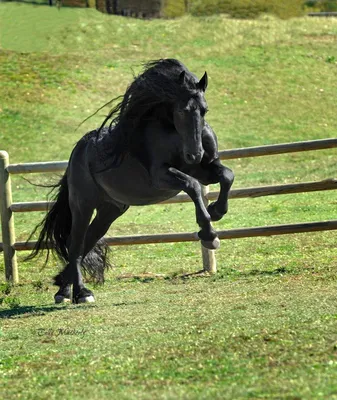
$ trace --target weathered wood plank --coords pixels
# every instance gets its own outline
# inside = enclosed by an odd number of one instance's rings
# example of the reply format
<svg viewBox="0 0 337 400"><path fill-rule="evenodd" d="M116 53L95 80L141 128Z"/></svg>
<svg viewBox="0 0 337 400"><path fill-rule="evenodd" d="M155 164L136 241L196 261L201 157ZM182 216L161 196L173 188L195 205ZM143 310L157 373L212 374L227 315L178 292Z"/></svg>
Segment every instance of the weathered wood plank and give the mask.
<svg viewBox="0 0 337 400"><path fill-rule="evenodd" d="M64 172L68 165L68 161L51 161L49 162L40 162L28 163L10 164L7 168L10 174L16 174L35 173Z"/></svg>
<svg viewBox="0 0 337 400"><path fill-rule="evenodd" d="M2 250L4 254L5 274L6 280L11 281L14 283L18 283L18 270L16 254L14 248L15 238L14 217L12 209L11 211L12 200L12 196L10 175L7 170L9 162L9 157L8 153L4 151L0 151L0 206L1 228L3 241L2 246Z"/></svg>
<svg viewBox="0 0 337 400"><path fill-rule="evenodd" d="M337 17L337 12L311 12L307 14L309 15L307 16L314 17Z"/></svg>
<svg viewBox="0 0 337 400"><path fill-rule="evenodd" d="M263 156L287 153L326 149L337 147L337 138L332 138L330 139L324 139L281 144L242 148L220 151L219 155L222 160L229 159ZM53 161L49 162L35 163L12 164L8 166L8 171L12 174L32 173L53 172L61 172L66 169L68 162L66 161Z"/></svg>
<svg viewBox="0 0 337 400"><path fill-rule="evenodd" d="M280 144L269 145L253 147L242 148L220 151L219 155L222 160L252 157L264 156L280 154L306 151L326 149L331 148L337 147L337 138L332 138L330 139L324 139Z"/></svg>
<svg viewBox="0 0 337 400"><path fill-rule="evenodd" d="M236 189L231 190L229 198L233 199L237 198L258 197L273 195L287 194L318 191L331 190L337 189L337 179L332 178L326 180L314 182L295 183L289 184L257 187ZM28 202L12 203L11 210L15 212L45 211L54 204L54 202L40 201L35 202ZM159 204L166 204L190 202L191 200L189 196L185 194L180 194ZM219 192L214 191L206 193L206 199L210 200L214 200L218 198Z"/></svg>
<svg viewBox="0 0 337 400"><path fill-rule="evenodd" d="M269 236L289 234L309 232L325 231L337 229L337 220L332 220L328 221L300 223L258 227L242 228L218 231L218 235L221 240L253 237L262 236ZM200 240L196 232L190 232L188 233L173 233L149 235L137 235L118 237L112 237L104 238L109 246L136 245L144 244L161 243L187 242ZM32 241L33 242L19 242L15 243L14 248L17 250L32 250L36 242ZM2 247L2 243L0 243L0 251Z"/></svg>

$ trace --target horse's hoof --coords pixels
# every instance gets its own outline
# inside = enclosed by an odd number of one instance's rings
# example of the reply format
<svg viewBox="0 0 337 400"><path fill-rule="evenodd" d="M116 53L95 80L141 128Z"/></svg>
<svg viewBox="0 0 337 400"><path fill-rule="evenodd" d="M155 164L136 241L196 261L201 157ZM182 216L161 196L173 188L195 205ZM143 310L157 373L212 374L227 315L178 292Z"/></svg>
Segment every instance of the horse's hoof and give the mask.
<svg viewBox="0 0 337 400"><path fill-rule="evenodd" d="M70 303L71 301L72 300L68 297L67 297L60 295L55 295L54 298L55 304Z"/></svg>
<svg viewBox="0 0 337 400"><path fill-rule="evenodd" d="M93 295L89 296L88 296L77 298L76 301L77 304L86 303L94 303L95 301L95 299Z"/></svg>
<svg viewBox="0 0 337 400"><path fill-rule="evenodd" d="M216 203L214 202L213 202L208 205L207 210L210 216L212 221L219 221L224 215L223 213L219 213L216 207Z"/></svg>
<svg viewBox="0 0 337 400"><path fill-rule="evenodd" d="M202 246L206 248L211 250L215 250L219 248L220 246L220 241L218 237L217 237L212 240L214 241L209 241L201 240L201 242Z"/></svg>
<svg viewBox="0 0 337 400"><path fill-rule="evenodd" d="M86 288L82 288L73 298L73 303L77 304L86 303L94 303L95 301L94 295L91 290L90 290Z"/></svg>

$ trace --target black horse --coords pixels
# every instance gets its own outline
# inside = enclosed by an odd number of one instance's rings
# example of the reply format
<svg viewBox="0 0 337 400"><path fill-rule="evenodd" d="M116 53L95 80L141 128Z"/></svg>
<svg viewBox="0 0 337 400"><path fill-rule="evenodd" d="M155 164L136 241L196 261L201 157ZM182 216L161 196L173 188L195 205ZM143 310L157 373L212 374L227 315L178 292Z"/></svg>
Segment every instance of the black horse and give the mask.
<svg viewBox="0 0 337 400"><path fill-rule="evenodd" d="M36 228L42 228L36 245L29 258L33 258L44 248L53 249L67 266L55 278L55 284L60 287L55 296L55 303L71 300L71 285L73 285L73 303L94 302L93 293L84 286L80 267L102 280L104 269L107 265L106 248L102 239L114 220L126 212L129 206L154 204L170 198L183 191L189 195L195 204L197 222L201 229L198 234L204 247L211 249L218 248L220 242L210 222L220 220L228 210L228 194L234 178L232 171L220 163L216 136L204 118L207 111L207 104L204 96L208 81L207 73L199 80L179 61L172 59L164 59L146 64L144 72L136 77L118 103L109 114L99 129L88 133L77 143L71 155L67 170L59 183L55 186L58 190L55 203L43 220ZM219 199L206 208L203 203L200 183L206 185L220 182ZM95 209L97 213L91 223ZM110 121L109 127L105 126Z"/></svg>

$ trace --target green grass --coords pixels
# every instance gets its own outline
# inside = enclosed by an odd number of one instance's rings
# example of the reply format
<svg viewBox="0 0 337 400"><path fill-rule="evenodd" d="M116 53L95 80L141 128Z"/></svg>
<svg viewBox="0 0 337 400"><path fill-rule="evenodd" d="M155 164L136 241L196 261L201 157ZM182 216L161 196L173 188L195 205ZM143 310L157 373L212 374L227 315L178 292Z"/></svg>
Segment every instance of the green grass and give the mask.
<svg viewBox="0 0 337 400"><path fill-rule="evenodd" d="M183 243L112 248L112 258L116 268L107 274L107 283L102 287L94 287L97 303L93 306L54 306L51 301L55 290L50 279L57 270L57 260L51 260L43 270L43 260L23 262L24 253L19 253L20 285L13 287L4 283L0 287L0 397L33 399L58 398L66 393L66 398L171 399L259 399L337 399L337 378L336 233L325 232L274 237L223 241L217 255L219 273L215 277L185 278L181 274L201 269L200 244ZM337 20L304 18L282 21L266 16L254 21L231 20L222 16L145 21L99 14L96 10L40 7L13 3L0 3L0 148L9 152L12 163L67 159L76 141L87 131L99 125L108 110L103 110L75 131L79 123L112 98L123 93L142 62L163 57L177 57L200 77L206 68L210 78L207 93L209 108L208 121L217 133L221 149L314 139L336 136L335 114L337 95ZM231 201L229 215L215 225L217 229L336 219L336 194L332 191ZM235 188L335 178L336 149L313 152L227 161L236 174ZM113 225L110 235L183 231L196 231L193 205L179 204L133 208ZM14 201L42 200L47 192L28 184L21 176L12 176ZM16 240L25 240L35 224L42 218L42 213L15 214ZM56 175L25 176L35 183L55 181ZM140 274L139 278L119 279L121 274ZM156 279L143 273L162 273L166 278ZM4 265L0 259L0 274L4 277Z"/></svg>

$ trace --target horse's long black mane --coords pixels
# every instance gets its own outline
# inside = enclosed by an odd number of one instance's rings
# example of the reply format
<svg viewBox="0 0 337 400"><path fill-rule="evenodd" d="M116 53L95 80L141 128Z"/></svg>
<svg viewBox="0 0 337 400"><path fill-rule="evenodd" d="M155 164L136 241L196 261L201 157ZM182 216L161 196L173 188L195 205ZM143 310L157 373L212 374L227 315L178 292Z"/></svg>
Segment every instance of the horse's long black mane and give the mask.
<svg viewBox="0 0 337 400"><path fill-rule="evenodd" d="M140 132L139 128L141 124L154 108L161 106L172 108L173 104L179 100L187 99L196 94L198 80L182 63L174 59L161 59L144 64L144 71L138 75L127 89L124 96L120 96L110 102L120 100L118 104L111 110L98 131L99 133L105 125L109 122L109 133L113 131L115 147L114 152L123 152L130 144L134 135ZM182 82L179 78L184 71L184 78Z"/></svg>

